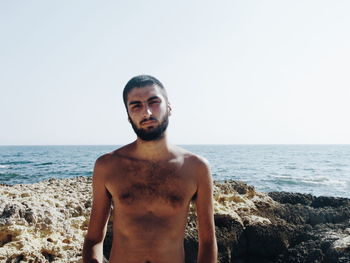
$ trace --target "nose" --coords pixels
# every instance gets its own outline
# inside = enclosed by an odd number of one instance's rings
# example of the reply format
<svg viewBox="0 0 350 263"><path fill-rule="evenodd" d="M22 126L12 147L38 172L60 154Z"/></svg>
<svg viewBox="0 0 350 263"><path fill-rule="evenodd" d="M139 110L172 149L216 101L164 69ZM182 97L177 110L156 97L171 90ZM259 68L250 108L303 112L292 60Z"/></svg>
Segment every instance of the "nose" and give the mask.
<svg viewBox="0 0 350 263"><path fill-rule="evenodd" d="M151 116L152 114L152 113L149 107L145 107L145 109L143 113L144 118L147 118Z"/></svg>

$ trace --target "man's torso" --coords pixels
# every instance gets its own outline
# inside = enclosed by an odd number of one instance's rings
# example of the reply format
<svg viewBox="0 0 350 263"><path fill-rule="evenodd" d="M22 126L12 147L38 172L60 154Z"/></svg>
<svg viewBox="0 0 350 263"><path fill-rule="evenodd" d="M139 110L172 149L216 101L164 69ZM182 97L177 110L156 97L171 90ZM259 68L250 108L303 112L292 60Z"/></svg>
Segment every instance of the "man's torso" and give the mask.
<svg viewBox="0 0 350 263"><path fill-rule="evenodd" d="M105 186L110 194L113 202L113 243L110 258L110 263L127 262L143 263L184 262L183 242L189 204L195 195L197 187L195 168L198 162L197 157L185 151L177 150L172 158L158 162L153 162L137 159L124 154L122 149L113 153L108 166Z"/></svg>

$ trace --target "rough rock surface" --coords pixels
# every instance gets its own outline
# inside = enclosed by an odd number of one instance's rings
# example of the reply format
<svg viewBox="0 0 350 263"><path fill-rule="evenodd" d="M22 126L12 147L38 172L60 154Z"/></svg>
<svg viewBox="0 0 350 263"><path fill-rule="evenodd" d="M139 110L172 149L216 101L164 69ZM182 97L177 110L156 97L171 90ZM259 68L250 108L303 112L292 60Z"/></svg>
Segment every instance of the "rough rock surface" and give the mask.
<svg viewBox="0 0 350 263"><path fill-rule="evenodd" d="M350 262L350 198L317 197L305 194L280 192L273 192L268 194L256 192L253 187L241 182L230 181L221 183L216 182L214 189L216 230L219 252L219 262L233 262L237 263L256 262L328 262ZM91 206L91 178L86 177L59 180L54 179L31 185L0 186L0 262L8 263L27 262L81 262L82 248L83 239L86 232ZM187 263L196 262L197 246L198 248L196 225L195 207L191 206L186 231L185 246ZM109 224L104 247L104 255L108 258L112 239L111 224Z"/></svg>
<svg viewBox="0 0 350 263"><path fill-rule="evenodd" d="M336 263L350 263L350 199L319 196L317 197L307 194L281 192L261 193L255 192L253 187L241 182L230 181L222 183L215 183L215 203L216 207L215 216L216 232L219 251L219 262L225 262L246 263L266 262L284 263L289 262ZM190 263L195 262L197 243L194 221L190 221L189 234L186 238L185 244L192 250L185 262Z"/></svg>
<svg viewBox="0 0 350 263"><path fill-rule="evenodd" d="M80 177L79 178L59 180L53 179L35 184L28 185L0 186L0 262L5 263L30 262L34 263L45 262L81 262L82 252L82 245L85 232L86 233L91 204L91 179Z"/></svg>

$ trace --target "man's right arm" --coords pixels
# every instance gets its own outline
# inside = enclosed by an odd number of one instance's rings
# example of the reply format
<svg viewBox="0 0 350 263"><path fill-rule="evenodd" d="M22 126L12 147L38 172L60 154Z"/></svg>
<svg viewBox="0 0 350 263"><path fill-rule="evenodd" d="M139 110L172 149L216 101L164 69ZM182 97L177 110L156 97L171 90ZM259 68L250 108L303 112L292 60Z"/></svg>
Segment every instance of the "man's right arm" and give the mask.
<svg viewBox="0 0 350 263"><path fill-rule="evenodd" d="M103 157L98 158L95 164L94 168L92 185L93 189L93 201L88 230L85 240L83 248L83 263L103 263L103 241L105 237L111 206L111 197L108 191L105 186L107 165L106 164L105 156L101 156Z"/></svg>

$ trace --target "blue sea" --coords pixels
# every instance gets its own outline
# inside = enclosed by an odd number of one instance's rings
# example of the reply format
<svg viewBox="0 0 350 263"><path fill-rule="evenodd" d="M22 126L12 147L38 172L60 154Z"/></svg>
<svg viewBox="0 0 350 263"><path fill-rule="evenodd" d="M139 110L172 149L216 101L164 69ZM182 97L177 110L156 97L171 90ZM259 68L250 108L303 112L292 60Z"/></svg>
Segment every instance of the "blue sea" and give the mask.
<svg viewBox="0 0 350 263"><path fill-rule="evenodd" d="M208 159L211 165L214 180L222 181L231 179L244 181L262 192L281 191L308 193L318 196L333 196L350 198L350 145L183 145L181 146ZM0 183L11 184L29 184L52 178L63 178L81 176L91 176L95 158L120 146L0 146Z"/></svg>

